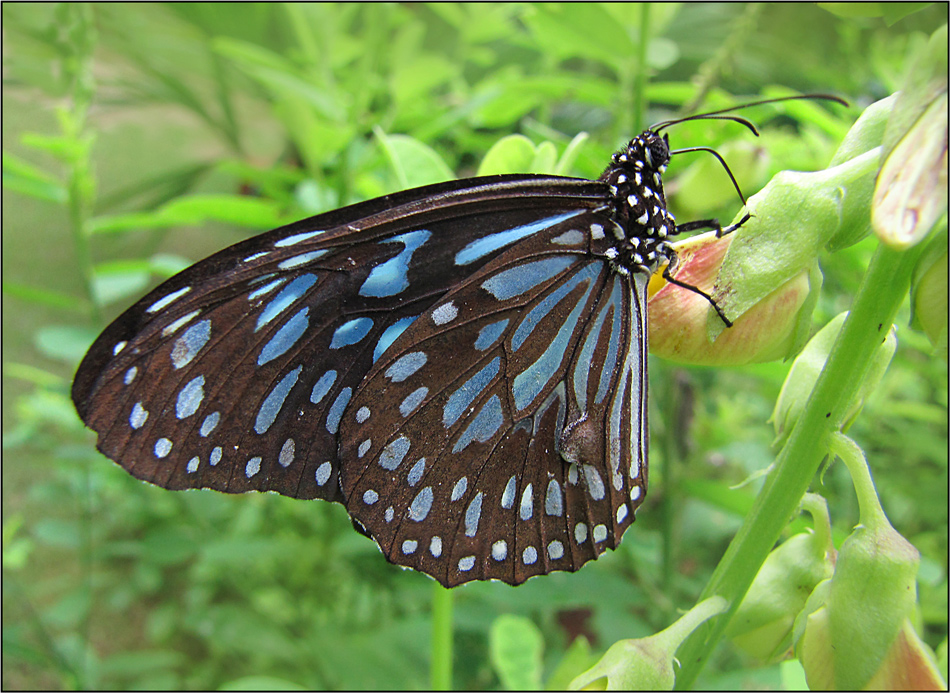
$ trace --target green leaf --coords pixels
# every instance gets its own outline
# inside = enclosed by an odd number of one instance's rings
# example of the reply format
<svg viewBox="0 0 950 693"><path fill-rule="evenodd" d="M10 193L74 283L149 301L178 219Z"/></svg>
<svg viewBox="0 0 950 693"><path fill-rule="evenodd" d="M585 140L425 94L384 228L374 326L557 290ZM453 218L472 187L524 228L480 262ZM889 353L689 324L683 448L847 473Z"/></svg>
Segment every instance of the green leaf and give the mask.
<svg viewBox="0 0 950 693"><path fill-rule="evenodd" d="M67 200L68 195L66 189L61 183L51 176L4 150L2 161L3 165L2 178L3 188L32 197L62 204Z"/></svg>
<svg viewBox="0 0 950 693"><path fill-rule="evenodd" d="M454 174L439 155L427 145L409 136L385 134L380 128L374 126L374 132L391 163L401 187L410 188L454 179Z"/></svg>
<svg viewBox="0 0 950 693"><path fill-rule="evenodd" d="M504 687L509 690L539 690L541 685L543 638L539 629L528 618L505 614L494 620L489 635L489 643L491 662Z"/></svg>

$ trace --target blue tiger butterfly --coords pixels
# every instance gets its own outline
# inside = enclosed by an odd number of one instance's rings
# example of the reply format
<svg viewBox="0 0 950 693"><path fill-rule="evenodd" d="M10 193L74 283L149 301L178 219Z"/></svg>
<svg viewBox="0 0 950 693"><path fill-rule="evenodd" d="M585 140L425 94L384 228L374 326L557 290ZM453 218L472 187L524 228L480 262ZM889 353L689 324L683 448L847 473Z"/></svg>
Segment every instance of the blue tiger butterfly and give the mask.
<svg viewBox="0 0 950 693"><path fill-rule="evenodd" d="M644 498L647 485L647 282L662 263L671 282L677 259L668 239L682 232L705 228L730 231L709 220L678 224L668 211L661 178L673 153L662 129L683 120L720 117L753 126L723 110L654 125L619 151L597 181L540 175L505 175L448 182L384 196L278 228L220 251L166 281L118 317L95 341L77 371L71 396L83 421L98 434L97 448L136 477L169 489L207 488L230 493L271 490L290 497L342 502L358 528L374 539L390 562L427 573L448 588L472 580L497 579L514 585L555 570L573 571L619 543Z"/></svg>

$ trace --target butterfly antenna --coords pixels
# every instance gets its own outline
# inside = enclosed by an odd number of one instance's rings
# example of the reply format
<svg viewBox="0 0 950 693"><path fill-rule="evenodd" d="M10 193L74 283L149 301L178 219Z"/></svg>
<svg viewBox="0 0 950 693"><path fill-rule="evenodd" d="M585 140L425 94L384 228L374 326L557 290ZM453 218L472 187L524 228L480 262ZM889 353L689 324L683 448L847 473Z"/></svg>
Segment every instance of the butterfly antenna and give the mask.
<svg viewBox="0 0 950 693"><path fill-rule="evenodd" d="M718 160L725 170L731 181L740 199L745 206L746 200L734 176L729 167L721 155L715 149L700 146L670 151L670 156L690 152L702 151L710 153Z"/></svg>
<svg viewBox="0 0 950 693"><path fill-rule="evenodd" d="M821 100L832 101L845 106L849 105L847 101L836 96L827 94L806 94L761 100L738 105L723 109L662 122L650 128L653 132L657 132L672 125L693 120L705 119L760 105L796 100ZM754 133L758 134L750 122L742 118L726 116L720 119L736 121L750 128Z"/></svg>

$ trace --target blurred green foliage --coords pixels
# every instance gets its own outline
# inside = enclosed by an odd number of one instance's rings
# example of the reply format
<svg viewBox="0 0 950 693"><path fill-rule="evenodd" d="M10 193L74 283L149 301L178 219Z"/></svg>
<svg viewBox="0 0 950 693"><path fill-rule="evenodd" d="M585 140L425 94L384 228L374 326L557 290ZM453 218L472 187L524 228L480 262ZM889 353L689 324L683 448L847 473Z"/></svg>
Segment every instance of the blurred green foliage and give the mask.
<svg viewBox="0 0 950 693"><path fill-rule="evenodd" d="M414 185L492 170L549 171L596 179L614 149L649 123L681 112L724 107L775 88L841 93L855 109L765 107L748 114L764 132L754 142L743 128L711 120L684 124L670 133L676 147L709 146L742 151L735 174L749 195L779 170L823 168L861 108L897 89L911 56L946 18L946 6L928 6L905 17L838 17L814 5L674 4L655 5L409 4L201 4L4 5L3 688L418 688L428 686L430 579L388 565L371 542L353 532L341 506L260 495L233 497L207 492L171 493L140 483L98 454L67 398L73 371L95 333L149 287L215 250L278 224ZM641 637L662 629L695 600L758 488L734 486L774 460L768 419L788 368L782 362L730 369L685 368L651 363L652 490L621 549L574 574L554 574L519 587L477 583L455 591L455 687L496 688L504 684L492 666L491 625L505 613L530 619L543 637L543 681L568 681L589 662L583 635L599 653L618 639ZM867 452L884 506L894 526L921 551L920 621L932 647L947 636L947 370L924 336L908 329L905 311L891 368L849 432ZM875 244L868 238L827 258L816 325L847 309ZM680 193L679 175L694 189L709 163L693 155L675 159L667 184L674 213L730 218L739 205L714 170L701 209ZM778 686L789 676L778 665L763 669L727 645L701 681L706 686ZM858 519L850 480L839 464L815 481L815 490L828 497L838 541ZM665 484L663 456L673 450L676 482ZM668 416L686 394L684 414Z"/></svg>

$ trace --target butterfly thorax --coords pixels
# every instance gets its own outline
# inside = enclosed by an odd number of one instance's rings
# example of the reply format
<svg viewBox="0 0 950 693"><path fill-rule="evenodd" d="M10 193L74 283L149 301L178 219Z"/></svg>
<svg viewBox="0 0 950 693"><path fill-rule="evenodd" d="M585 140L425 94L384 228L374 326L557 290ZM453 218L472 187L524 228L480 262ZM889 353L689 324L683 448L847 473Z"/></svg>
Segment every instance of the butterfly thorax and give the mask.
<svg viewBox="0 0 950 693"><path fill-rule="evenodd" d="M668 261L673 250L666 239L676 234L675 218L668 212L661 178L671 160L667 137L648 130L629 142L625 148L612 156L611 163L599 179L610 185L614 218L618 225L613 235L616 242L608 256L615 271L621 274L640 273L652 274L662 262Z"/></svg>

